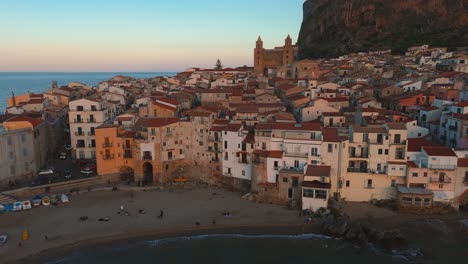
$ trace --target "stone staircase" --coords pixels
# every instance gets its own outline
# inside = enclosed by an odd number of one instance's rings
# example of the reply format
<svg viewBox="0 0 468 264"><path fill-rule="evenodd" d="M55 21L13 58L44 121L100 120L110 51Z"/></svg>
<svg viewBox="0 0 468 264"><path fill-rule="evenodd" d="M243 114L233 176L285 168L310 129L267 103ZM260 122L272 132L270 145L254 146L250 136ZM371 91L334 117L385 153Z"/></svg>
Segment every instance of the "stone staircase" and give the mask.
<svg viewBox="0 0 468 264"><path fill-rule="evenodd" d="M3 204L12 203L16 201L18 200L16 199L12 196L2 193L0 193L0 204Z"/></svg>

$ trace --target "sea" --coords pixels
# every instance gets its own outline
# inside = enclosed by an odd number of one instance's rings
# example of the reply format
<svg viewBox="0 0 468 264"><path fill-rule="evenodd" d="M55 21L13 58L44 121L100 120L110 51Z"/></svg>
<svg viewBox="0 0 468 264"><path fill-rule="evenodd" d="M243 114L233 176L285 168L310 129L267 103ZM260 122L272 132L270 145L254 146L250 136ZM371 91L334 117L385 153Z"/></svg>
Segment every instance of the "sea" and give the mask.
<svg viewBox="0 0 468 264"><path fill-rule="evenodd" d="M137 79L146 78L165 75L170 76L174 76L176 72L0 72L0 112L4 112L7 105L7 100L12 94L13 91L16 96L27 92L40 93L50 89L53 80L57 81L58 86L66 85L71 82L78 82L93 86L97 86L99 82L110 79L114 76L119 75L131 76Z"/></svg>
<svg viewBox="0 0 468 264"><path fill-rule="evenodd" d="M134 242L127 242L75 250L64 256L56 256L51 259L42 260L36 263L51 264L76 264L80 263L95 264L122 264L126 263L153 264L183 264L192 263L215 264L247 264L252 263L256 264L323 263L333 264L338 263L380 264L393 263L422 263L414 260L422 257L420 252L416 249L408 253L401 253L396 252L390 253L371 247L363 250L345 241L318 235L309 234L299 235L263 235L217 234L213 235L203 235Z"/></svg>

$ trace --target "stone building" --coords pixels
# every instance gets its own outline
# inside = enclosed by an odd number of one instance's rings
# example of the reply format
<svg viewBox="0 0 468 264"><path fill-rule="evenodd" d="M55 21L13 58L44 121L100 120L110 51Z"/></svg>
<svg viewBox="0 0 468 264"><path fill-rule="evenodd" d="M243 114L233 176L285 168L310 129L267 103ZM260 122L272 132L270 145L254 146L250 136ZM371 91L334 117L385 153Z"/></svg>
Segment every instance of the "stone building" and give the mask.
<svg viewBox="0 0 468 264"><path fill-rule="evenodd" d="M285 43L283 47L276 47L273 49L265 49L263 46L263 42L259 36L256 42L256 47L254 50L254 74L262 74L267 77L269 68L274 68L279 67L285 65L291 65L295 59L297 55L298 51L298 47L296 45L292 45L292 40L289 35L285 38ZM287 77L292 77L292 71L290 71Z"/></svg>

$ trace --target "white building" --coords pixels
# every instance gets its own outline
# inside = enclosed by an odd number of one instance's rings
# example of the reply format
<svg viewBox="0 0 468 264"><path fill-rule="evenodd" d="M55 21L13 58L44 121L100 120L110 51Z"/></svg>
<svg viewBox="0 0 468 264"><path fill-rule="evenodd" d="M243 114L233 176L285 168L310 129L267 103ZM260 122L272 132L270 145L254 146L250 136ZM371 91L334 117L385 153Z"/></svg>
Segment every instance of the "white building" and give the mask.
<svg viewBox="0 0 468 264"><path fill-rule="evenodd" d="M103 124L103 123L111 118L105 101L98 99L81 99L69 102L69 118L70 128L71 144L75 157L79 159L94 159L96 155L95 128Z"/></svg>

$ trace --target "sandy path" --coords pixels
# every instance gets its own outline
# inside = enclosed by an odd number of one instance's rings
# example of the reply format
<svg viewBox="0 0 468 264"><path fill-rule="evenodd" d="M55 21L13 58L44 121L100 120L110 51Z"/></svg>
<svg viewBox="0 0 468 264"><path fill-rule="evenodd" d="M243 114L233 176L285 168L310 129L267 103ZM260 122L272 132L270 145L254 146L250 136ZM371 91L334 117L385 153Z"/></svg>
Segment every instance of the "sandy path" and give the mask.
<svg viewBox="0 0 468 264"><path fill-rule="evenodd" d="M129 238L165 232L173 232L212 228L233 227L278 226L299 226L304 224L303 219L298 217L297 211L286 210L281 206L262 204L258 204L241 199L238 194L226 192L218 189L214 190L202 189L202 190L179 192L133 192L135 197L131 198L131 192L125 191L105 191L85 193L70 197L71 203L57 206L40 207L28 211L10 213L0 216L0 233L6 233L10 236L8 242L0 248L0 258L3 263L9 263L51 248L58 248L78 242L114 238ZM30 239L22 243L21 249L18 245L24 228L30 232ZM130 211L130 216L117 213L123 203L125 211ZM110 222L99 222L98 218L110 218ZM88 221L79 221L80 216L89 216ZM162 220L158 219L161 209L165 212ZM230 218L223 217L222 212L230 212ZM138 209L145 209L147 214L139 214ZM194 222L200 222L200 226L196 226ZM211 223L216 219L216 224ZM49 238L46 242L45 235Z"/></svg>

